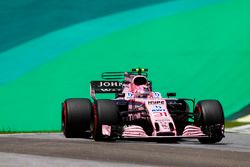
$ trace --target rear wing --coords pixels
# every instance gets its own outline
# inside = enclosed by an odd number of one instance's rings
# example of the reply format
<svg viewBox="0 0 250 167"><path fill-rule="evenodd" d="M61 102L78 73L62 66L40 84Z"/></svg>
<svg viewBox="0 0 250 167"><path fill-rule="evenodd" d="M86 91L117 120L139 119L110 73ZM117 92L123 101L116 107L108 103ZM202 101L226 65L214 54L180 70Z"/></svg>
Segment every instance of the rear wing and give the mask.
<svg viewBox="0 0 250 167"><path fill-rule="evenodd" d="M123 78L127 75L145 75L143 76L148 77L148 70L147 68L143 69L145 68L132 68L130 72L106 72L102 73L102 79L107 80L116 80L125 79Z"/></svg>
<svg viewBox="0 0 250 167"><path fill-rule="evenodd" d="M95 94L98 93L122 93L123 90L124 78L128 77L131 75L143 75L146 77L148 77L148 73L147 75L148 69L140 68L134 68L130 70L132 71L130 72L106 72L102 73L102 79L104 80L98 81L91 81L90 84L90 93L92 98L95 99L97 99L96 98ZM149 81L149 84L152 89L152 82Z"/></svg>
<svg viewBox="0 0 250 167"><path fill-rule="evenodd" d="M90 93L92 98L95 99L96 99L95 94L98 93L121 93L123 89L122 90L123 86L123 82L118 81L114 81L105 80L101 81L91 81L90 84Z"/></svg>

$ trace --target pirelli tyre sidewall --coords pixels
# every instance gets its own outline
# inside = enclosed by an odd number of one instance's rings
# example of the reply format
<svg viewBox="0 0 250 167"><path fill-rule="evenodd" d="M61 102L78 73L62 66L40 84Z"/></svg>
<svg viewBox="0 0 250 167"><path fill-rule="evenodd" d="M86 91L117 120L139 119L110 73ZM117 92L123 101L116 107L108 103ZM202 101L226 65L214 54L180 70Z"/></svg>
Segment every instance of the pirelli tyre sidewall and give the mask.
<svg viewBox="0 0 250 167"><path fill-rule="evenodd" d="M95 103L93 118L94 123L93 124L93 137L95 141L111 140L111 139L113 140L112 136L103 136L102 131L102 125L108 125L112 127L113 127L119 124L119 111L118 107L115 102L116 101L105 99L101 99L103 100L96 100ZM112 134L112 131L111 132Z"/></svg>
<svg viewBox="0 0 250 167"><path fill-rule="evenodd" d="M92 105L89 99L83 98L73 98L65 100L62 106L62 127L65 137L70 138L90 137L90 122L92 110Z"/></svg>
<svg viewBox="0 0 250 167"><path fill-rule="evenodd" d="M223 109L221 103L217 100L203 100L198 102L195 108L195 112L194 110L195 115L194 120L195 118L195 124L198 126L200 126L203 132L204 133L210 137L206 138L199 138L199 141L202 143L206 144L220 142L224 136L224 114Z"/></svg>

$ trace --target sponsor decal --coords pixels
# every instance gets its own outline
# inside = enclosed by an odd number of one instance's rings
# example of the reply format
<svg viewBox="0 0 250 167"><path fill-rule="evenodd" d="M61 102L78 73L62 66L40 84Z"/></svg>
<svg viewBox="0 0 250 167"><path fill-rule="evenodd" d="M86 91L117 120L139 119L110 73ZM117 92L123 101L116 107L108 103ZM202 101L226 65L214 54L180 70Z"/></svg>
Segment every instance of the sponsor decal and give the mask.
<svg viewBox="0 0 250 167"><path fill-rule="evenodd" d="M122 89L99 89L103 92L117 92L122 91Z"/></svg>
<svg viewBox="0 0 250 167"><path fill-rule="evenodd" d="M129 92L125 94L125 99L129 100L130 99L134 98L134 97L133 93Z"/></svg>
<svg viewBox="0 0 250 167"><path fill-rule="evenodd" d="M154 92L154 98L161 98L161 93L159 92Z"/></svg>
<svg viewBox="0 0 250 167"><path fill-rule="evenodd" d="M123 83L118 81L91 81L91 90L92 88L95 92L96 93L113 93L120 92L122 91L122 87Z"/></svg>
<svg viewBox="0 0 250 167"><path fill-rule="evenodd" d="M164 105L165 101L163 100L159 101L161 100L157 101L148 101L148 105Z"/></svg>
<svg viewBox="0 0 250 167"><path fill-rule="evenodd" d="M129 121L140 120L144 120L148 118L144 115L146 114L142 112L138 112L136 113L129 113L128 115L128 119Z"/></svg>
<svg viewBox="0 0 250 167"><path fill-rule="evenodd" d="M110 89L100 89L101 91L106 92L110 92L112 90Z"/></svg>
<svg viewBox="0 0 250 167"><path fill-rule="evenodd" d="M165 112L166 110L166 109L159 105L155 105L157 106L153 106L152 111L153 112Z"/></svg>
<svg viewBox="0 0 250 167"><path fill-rule="evenodd" d="M120 87L124 84L122 82L114 81L100 81L98 87Z"/></svg>

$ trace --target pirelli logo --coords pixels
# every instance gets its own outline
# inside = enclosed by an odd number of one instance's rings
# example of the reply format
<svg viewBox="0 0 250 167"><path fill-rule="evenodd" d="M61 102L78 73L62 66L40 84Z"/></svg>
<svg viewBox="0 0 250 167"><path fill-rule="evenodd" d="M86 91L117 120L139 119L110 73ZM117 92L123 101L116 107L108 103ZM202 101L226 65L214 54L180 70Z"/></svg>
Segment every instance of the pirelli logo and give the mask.
<svg viewBox="0 0 250 167"><path fill-rule="evenodd" d="M164 105L164 101L162 100L160 101L148 101L148 105L162 105L160 104Z"/></svg>

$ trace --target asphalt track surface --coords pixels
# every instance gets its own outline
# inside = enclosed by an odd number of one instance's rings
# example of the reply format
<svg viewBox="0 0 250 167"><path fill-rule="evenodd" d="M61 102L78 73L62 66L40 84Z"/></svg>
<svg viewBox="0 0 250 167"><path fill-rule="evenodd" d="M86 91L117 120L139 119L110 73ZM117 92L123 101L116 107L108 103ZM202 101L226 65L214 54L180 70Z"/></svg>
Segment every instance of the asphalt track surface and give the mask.
<svg viewBox="0 0 250 167"><path fill-rule="evenodd" d="M210 145L202 145L196 140L192 139L180 141L173 143L141 142L129 141L103 142L97 142L87 139L67 139L60 133L54 133L52 134L26 134L0 135L0 166L96 166L115 166L119 167L128 166L188 166L197 167L195 166L209 167L229 167L244 166L248 167L250 164L250 142L249 138L250 134L226 133L226 137L221 143Z"/></svg>

